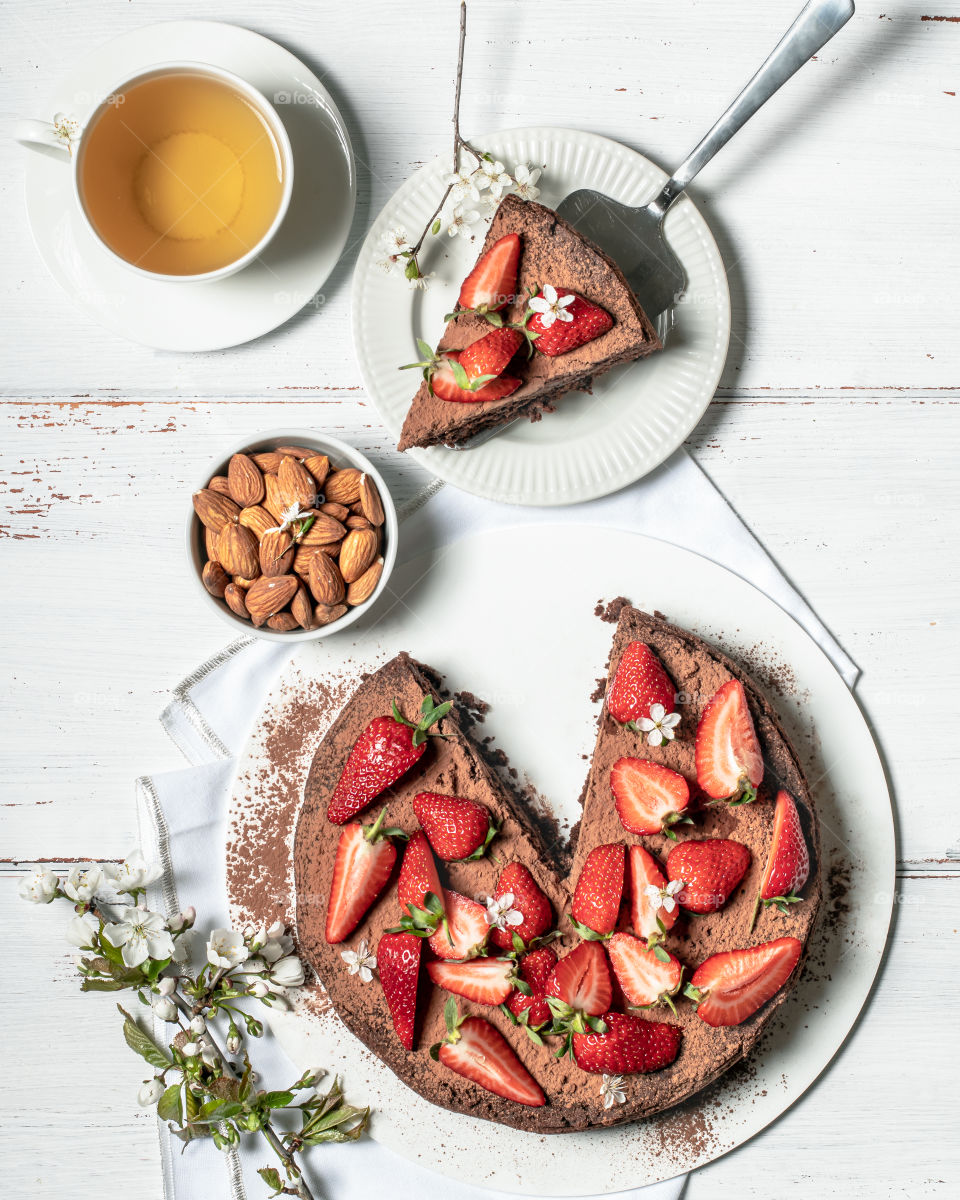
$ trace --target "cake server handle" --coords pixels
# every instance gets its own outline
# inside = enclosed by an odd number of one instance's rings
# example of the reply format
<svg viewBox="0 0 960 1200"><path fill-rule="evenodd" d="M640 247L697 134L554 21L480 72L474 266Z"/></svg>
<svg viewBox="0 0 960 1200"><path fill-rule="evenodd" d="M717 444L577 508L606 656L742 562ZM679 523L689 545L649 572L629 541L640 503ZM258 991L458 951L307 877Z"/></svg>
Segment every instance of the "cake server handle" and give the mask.
<svg viewBox="0 0 960 1200"><path fill-rule="evenodd" d="M698 173L769 98L842 28L855 12L854 0L809 0L777 46L739 95L675 172L659 194L647 207L662 216Z"/></svg>

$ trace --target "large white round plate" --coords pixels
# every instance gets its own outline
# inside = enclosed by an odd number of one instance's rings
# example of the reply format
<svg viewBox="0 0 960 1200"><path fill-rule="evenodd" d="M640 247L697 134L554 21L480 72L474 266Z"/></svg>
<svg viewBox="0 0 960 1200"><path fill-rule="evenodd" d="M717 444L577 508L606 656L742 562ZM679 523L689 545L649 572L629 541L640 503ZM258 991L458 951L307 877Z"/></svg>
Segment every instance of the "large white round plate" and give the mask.
<svg viewBox="0 0 960 1200"><path fill-rule="evenodd" d="M686 268L688 288L676 311L676 324L664 351L638 363L619 367L597 380L592 394L569 393L559 401L556 411L538 422L519 421L481 446L460 451L438 447L407 452L432 473L471 493L512 504L563 505L607 495L644 476L672 453L698 422L714 394L725 361L730 331L730 301L723 261L708 227L690 199L684 197L669 210L664 234ZM447 237L429 238L422 268L435 274L426 291L413 291L400 276L383 274L382 234L398 226L415 238L430 219L450 171L449 154L422 167L397 190L371 228L360 253L354 277L353 318L355 348L364 383L386 426L398 436L417 382L416 373L397 368L418 358L416 337L435 346L463 279L475 260L479 242ZM655 195L668 176L646 157L614 141L586 132L552 128L535 128L495 133L475 141L506 164L545 164L540 201L553 207L576 188L589 186L626 203L640 206Z"/></svg>
<svg viewBox="0 0 960 1200"><path fill-rule="evenodd" d="M84 120L117 81L151 64L179 59L212 64L232 71L258 88L276 107L290 136L294 156L294 184L289 211L279 231L261 257L245 269L225 279L208 283L169 283L142 278L106 253L86 226L74 205L69 164L49 155L25 149L27 213L35 241L46 267L75 303L92 318L124 338L164 350L207 351L237 345L267 333L289 319L315 295L340 257L352 223L356 191L354 160L345 126L334 102L315 75L291 53L265 37L234 25L199 20L158 23L121 35L79 60L50 97L48 113L22 114L49 119L61 111Z"/></svg>
<svg viewBox="0 0 960 1200"><path fill-rule="evenodd" d="M290 729L317 683L347 679L347 695L360 671L380 664L402 647L444 673L451 689L467 689L493 704L483 727L567 822L577 819L577 799L593 747L595 707L589 700L606 660L613 629L592 615L598 598L624 596L708 638L750 668L776 705L798 749L818 808L823 838L824 919L813 933L808 964L794 993L775 1016L751 1059L681 1107L623 1128L544 1137L489 1124L430 1105L405 1086L343 1026L331 1010L320 1016L305 1010L270 1019L276 1034L298 1067L319 1064L342 1074L351 1099L373 1105L372 1136L395 1151L445 1175L525 1195L584 1196L640 1186L692 1169L743 1143L786 1110L822 1072L845 1039L865 1002L882 956L894 892L894 832L886 781L870 732L852 695L827 658L799 625L764 595L730 572L692 553L633 532L568 525L488 531L397 568L390 585L397 603L380 609L377 620L299 652L274 690L240 762L231 805L229 844L269 796L301 789L321 731L310 731L297 764L275 762L268 750L272 729ZM256 878L256 846L247 845L251 871ZM569 569L574 545L579 567Z"/></svg>

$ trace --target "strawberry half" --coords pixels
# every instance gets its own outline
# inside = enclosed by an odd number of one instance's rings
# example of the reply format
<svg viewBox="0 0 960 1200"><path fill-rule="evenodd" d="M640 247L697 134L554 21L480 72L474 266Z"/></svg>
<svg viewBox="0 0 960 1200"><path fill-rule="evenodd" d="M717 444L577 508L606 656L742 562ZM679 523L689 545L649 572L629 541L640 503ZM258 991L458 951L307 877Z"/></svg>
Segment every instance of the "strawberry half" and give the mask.
<svg viewBox="0 0 960 1200"><path fill-rule="evenodd" d="M583 941L557 962L546 984L545 990L547 1002L554 1019L547 1033L563 1035L565 1040L556 1057L561 1057L571 1049L573 1035L591 1029L602 1033L606 1028L598 1016L609 1008L612 996L612 986L606 958L600 945L594 941Z"/></svg>
<svg viewBox="0 0 960 1200"><path fill-rule="evenodd" d="M738 680L730 680L719 689L708 703L700 719L696 735L695 750L697 781L702 790L711 798L729 800L734 803L749 803L756 799L756 790L763 779L764 769L761 751L743 686Z"/></svg>
<svg viewBox="0 0 960 1200"><path fill-rule="evenodd" d="M690 801L689 786L682 775L663 766L643 759L624 757L617 761L611 769L610 784L621 823L628 832L640 835L663 833L676 841L672 826L679 822L690 823L690 819L684 815Z"/></svg>
<svg viewBox="0 0 960 1200"><path fill-rule="evenodd" d="M660 705L666 714L673 714L676 710L674 686L659 660L649 647L640 640L629 643L622 655L607 694L607 709L613 719L633 732L647 732L639 728L637 721L649 717L652 705ZM673 740L673 726L660 730L664 740ZM651 744L661 744L659 739Z"/></svg>
<svg viewBox="0 0 960 1200"><path fill-rule="evenodd" d="M677 902L689 911L702 914L719 911L745 875L750 864L751 854L747 847L732 839L710 839L685 841L673 848L668 856L666 866L670 881L682 881L683 887L676 895Z"/></svg>
<svg viewBox="0 0 960 1200"><path fill-rule="evenodd" d="M398 897L404 915L399 925L389 932L405 931L422 938L429 936L440 927L446 927L445 908L446 894L441 884L432 850L423 830L418 830L410 837L402 860L398 884Z"/></svg>
<svg viewBox="0 0 960 1200"><path fill-rule="evenodd" d="M506 1003L507 1012L515 1022L525 1027L530 1036L552 1020L552 1015L546 996L546 986L557 963L557 955L550 947L542 947L522 956L518 968L519 975L528 990L524 991L518 987L511 993ZM543 1043L538 1035L531 1040Z"/></svg>
<svg viewBox="0 0 960 1200"><path fill-rule="evenodd" d="M434 395L445 401L473 403L479 403L502 399L518 389L522 381L518 378L502 374L479 387L474 388L462 387L458 382L452 363L460 363L460 352L450 350L441 353L438 367L431 373L429 382Z"/></svg>
<svg viewBox="0 0 960 1200"><path fill-rule="evenodd" d="M452 706L451 701L436 705L432 696L428 695L423 698L417 721L410 721L402 715L394 701L393 715L375 718L363 731L351 751L329 802L327 816L329 821L339 825L347 822L410 769L424 755L431 727L447 715Z"/></svg>
<svg viewBox="0 0 960 1200"><path fill-rule="evenodd" d="M682 964L659 945L650 950L639 940L628 933L620 932L613 936L606 947L618 982L629 1004L647 1008L664 1002L676 1014L673 997L680 988L683 971Z"/></svg>
<svg viewBox="0 0 960 1200"><path fill-rule="evenodd" d="M445 894L444 903L447 925L436 929L429 939L430 949L440 958L446 960L464 960L476 957L483 952L489 932L485 906L458 893L448 890Z"/></svg>
<svg viewBox="0 0 960 1200"><path fill-rule="evenodd" d="M494 894L494 899L501 900L508 896L514 897L508 906L522 915L524 921L515 925L491 929L491 940L499 949L510 950L514 948L514 938L518 938L526 946L550 930L553 920L553 911L549 900L537 884L532 874L524 864L515 862L507 865L500 874Z"/></svg>
<svg viewBox="0 0 960 1200"><path fill-rule="evenodd" d="M636 935L646 940L648 947L656 945L673 926L679 915L679 907L674 897L667 890L667 879L655 858L642 846L632 845L627 848L627 875L630 900L630 923Z"/></svg>
<svg viewBox="0 0 960 1200"><path fill-rule="evenodd" d="M679 1027L662 1022L651 1021L629 1014L610 1012L602 1017L607 1032L573 1034L573 1053L579 1067L588 1073L620 1075L652 1072L667 1066L675 1060L679 1051L683 1031Z"/></svg>
<svg viewBox="0 0 960 1200"><path fill-rule="evenodd" d="M498 828L484 805L472 800L435 793L420 792L413 799L414 812L433 849L443 861L459 861L481 858Z"/></svg>
<svg viewBox="0 0 960 1200"><path fill-rule="evenodd" d="M386 933L381 937L377 950L377 969L396 1034L407 1051L413 1050L418 979L422 945L422 940L412 934L402 933Z"/></svg>
<svg viewBox="0 0 960 1200"><path fill-rule="evenodd" d="M522 333L515 329L506 326L494 329L474 342L460 352L459 359L469 379L473 380L483 376L497 377L501 375L525 339Z"/></svg>
<svg viewBox="0 0 960 1200"><path fill-rule="evenodd" d="M325 926L326 941L330 944L342 942L355 929L387 883L396 861L397 851L388 834L395 832L382 830L385 808L372 826L349 824L344 827L339 838L333 872Z"/></svg>
<svg viewBox="0 0 960 1200"><path fill-rule="evenodd" d="M443 1065L488 1091L509 1100L531 1107L543 1106L546 1102L543 1091L520 1061L502 1034L483 1018L458 1016L456 1003L451 996L445 1009L447 1039L431 1048L431 1055Z"/></svg>
<svg viewBox="0 0 960 1200"><path fill-rule="evenodd" d="M426 967L431 980L437 986L479 1004L488 1005L499 1005L506 1001L515 985L515 964L510 960L485 958L462 962L429 962Z"/></svg>
<svg viewBox="0 0 960 1200"><path fill-rule="evenodd" d="M515 298L521 243L518 233L510 233L501 238L481 257L463 283L458 298L458 309L477 310L481 312L492 312L500 309Z"/></svg>
<svg viewBox="0 0 960 1200"><path fill-rule="evenodd" d="M784 937L758 946L715 954L700 965L683 993L697 1004L697 1014L708 1024L717 1028L741 1024L777 993L793 972L802 952L802 943L794 937Z"/></svg>
<svg viewBox="0 0 960 1200"><path fill-rule="evenodd" d="M603 939L613 931L617 922L624 889L625 851L623 843L613 843L596 847L590 852L582 867L571 905L571 920L580 935L591 940Z"/></svg>
<svg viewBox="0 0 960 1200"><path fill-rule="evenodd" d="M610 329L614 320L607 311L568 289L555 289L548 284L538 294L537 299L542 301L559 315L548 325L549 313L534 312L527 324L528 331L536 337L535 346L538 351L551 357L561 355L593 340ZM573 297L572 301L566 300L569 295Z"/></svg>
<svg viewBox="0 0 960 1200"><path fill-rule="evenodd" d="M789 905L801 901L800 893L809 875L810 858L796 803L791 794L785 790L780 790L776 798L772 842L752 918L751 929L755 921L761 902L766 906L774 906L786 914Z"/></svg>

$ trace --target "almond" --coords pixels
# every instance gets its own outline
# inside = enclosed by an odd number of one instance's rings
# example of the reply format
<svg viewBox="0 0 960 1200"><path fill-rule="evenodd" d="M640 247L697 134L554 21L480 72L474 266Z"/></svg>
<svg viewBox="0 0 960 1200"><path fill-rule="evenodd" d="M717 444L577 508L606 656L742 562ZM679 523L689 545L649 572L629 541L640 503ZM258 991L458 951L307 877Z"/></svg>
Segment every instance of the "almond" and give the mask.
<svg viewBox="0 0 960 1200"><path fill-rule="evenodd" d="M302 509L310 508L317 503L317 489L315 481L308 471L294 458L288 456L282 458L278 472L279 494L284 509L297 505Z"/></svg>
<svg viewBox="0 0 960 1200"><path fill-rule="evenodd" d="M223 597L228 606L234 614L244 619L249 619L249 614L245 600L245 590L233 582L229 582L225 589Z"/></svg>
<svg viewBox="0 0 960 1200"><path fill-rule="evenodd" d="M251 454L250 456L255 464L263 474L276 474L278 470L280 462L282 456L273 450L269 452L259 452Z"/></svg>
<svg viewBox="0 0 960 1200"><path fill-rule="evenodd" d="M281 612L268 618L266 622L269 628L279 631L292 631L298 627L298 622L291 612Z"/></svg>
<svg viewBox="0 0 960 1200"><path fill-rule="evenodd" d="M218 533L229 522L235 523L239 516L240 509L230 498L212 489L202 489L193 496L193 503L195 511L204 526Z"/></svg>
<svg viewBox="0 0 960 1200"><path fill-rule="evenodd" d="M226 524L220 532L217 545L217 558L229 574L250 578L254 577L260 572L257 539L249 529L238 524Z"/></svg>
<svg viewBox="0 0 960 1200"><path fill-rule="evenodd" d="M374 592L380 580L383 570L384 562L383 558L378 558L358 579L351 583L347 591L346 598L348 604L354 606L362 604L368 600Z"/></svg>
<svg viewBox="0 0 960 1200"><path fill-rule="evenodd" d="M238 453L231 458L228 468L228 479L231 498L243 508L259 504L265 494L264 476L251 458L244 454Z"/></svg>
<svg viewBox="0 0 960 1200"><path fill-rule="evenodd" d="M234 576L232 582L237 586L244 590L249 589L252 585L260 576L259 565L256 574L250 577L245 577L237 575Z"/></svg>
<svg viewBox="0 0 960 1200"><path fill-rule="evenodd" d="M363 514L372 525L381 526L384 520L384 511L382 503L377 487L367 473L362 473L360 481L360 489L359 500Z"/></svg>
<svg viewBox="0 0 960 1200"><path fill-rule="evenodd" d="M329 458L325 455L319 455L315 453L304 459L303 465L317 483L318 488L322 489L324 483L329 473Z"/></svg>
<svg viewBox="0 0 960 1200"><path fill-rule="evenodd" d="M225 476L219 475L212 478L207 486L211 490L215 491L223 495L230 496L229 479Z"/></svg>
<svg viewBox="0 0 960 1200"><path fill-rule="evenodd" d="M209 561L204 564L202 571L202 581L207 591L216 598L223 598L225 590L230 582L230 577L218 561Z"/></svg>
<svg viewBox="0 0 960 1200"><path fill-rule="evenodd" d="M324 490L325 500L343 504L348 506L359 500L361 472L353 467L331 473L326 480Z"/></svg>
<svg viewBox="0 0 960 1200"><path fill-rule="evenodd" d="M216 556L217 540L218 536L217 532L203 525L204 542L205 550L207 559L216 561Z"/></svg>
<svg viewBox="0 0 960 1200"><path fill-rule="evenodd" d="M340 570L344 580L349 584L357 581L372 564L377 554L379 538L375 530L369 528L350 531L344 539L339 556Z"/></svg>
<svg viewBox="0 0 960 1200"><path fill-rule="evenodd" d="M266 576L274 576L289 573L294 562L293 539L287 531L274 530L264 535L259 546L259 560L262 574Z"/></svg>
<svg viewBox="0 0 960 1200"><path fill-rule="evenodd" d="M314 599L321 604L333 605L338 604L344 599L345 593L344 580L336 563L326 555L321 553L315 555L309 565L308 582Z"/></svg>
<svg viewBox="0 0 960 1200"><path fill-rule="evenodd" d="M239 516L239 524L251 530L259 542L269 530L276 527L277 521L269 511L261 505L256 505L242 510Z"/></svg>
<svg viewBox="0 0 960 1200"><path fill-rule="evenodd" d="M313 624L313 605L310 594L305 586L301 583L291 603L291 613L299 625L304 629L310 629Z"/></svg>
<svg viewBox="0 0 960 1200"><path fill-rule="evenodd" d="M343 522L350 514L350 510L344 505L332 502L326 501L319 506L319 511L324 514L332 517L339 521Z"/></svg>
<svg viewBox="0 0 960 1200"><path fill-rule="evenodd" d="M323 548L317 547L298 547L295 552L293 563L293 571L303 579L307 579L309 575L309 567L313 557L320 553Z"/></svg>
<svg viewBox="0 0 960 1200"><path fill-rule="evenodd" d="M264 477L265 487L265 498L262 505L271 513L277 523L282 521L283 504L277 475L267 473Z"/></svg>
<svg viewBox="0 0 960 1200"><path fill-rule="evenodd" d="M301 545L312 546L320 546L341 540L346 532L344 525L334 518L318 512L310 527L299 540Z"/></svg>
<svg viewBox="0 0 960 1200"><path fill-rule="evenodd" d="M331 558L338 558L342 545L342 540L340 541L326 544L319 547L313 547Z"/></svg>
<svg viewBox="0 0 960 1200"><path fill-rule="evenodd" d="M306 459L317 455L316 450L302 446L292 445L282 445L277 447L276 453L282 458L288 456L302 462Z"/></svg>
<svg viewBox="0 0 960 1200"><path fill-rule="evenodd" d="M301 583L295 575L282 575L280 576L263 576L255 581L246 592L245 601L252 620L255 626L260 627L272 616L281 611L292 599Z"/></svg>
<svg viewBox="0 0 960 1200"><path fill-rule="evenodd" d="M369 529L373 528L372 523L364 516L359 516L351 514L345 521L345 525L348 530L361 529Z"/></svg>
<svg viewBox="0 0 960 1200"><path fill-rule="evenodd" d="M318 604L314 611L314 620L317 625L327 625L337 620L347 613L348 609L345 604L331 605Z"/></svg>

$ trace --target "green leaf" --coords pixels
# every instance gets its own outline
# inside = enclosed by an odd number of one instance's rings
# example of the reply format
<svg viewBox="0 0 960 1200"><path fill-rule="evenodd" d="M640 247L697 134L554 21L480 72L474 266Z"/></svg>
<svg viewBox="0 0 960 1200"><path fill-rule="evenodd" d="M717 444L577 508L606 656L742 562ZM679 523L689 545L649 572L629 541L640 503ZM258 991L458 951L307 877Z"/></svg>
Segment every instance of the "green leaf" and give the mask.
<svg viewBox="0 0 960 1200"><path fill-rule="evenodd" d="M439 233L442 226L442 219L438 216L431 226L431 234L435 236Z"/></svg>
<svg viewBox="0 0 960 1200"><path fill-rule="evenodd" d="M448 1033L452 1033L456 1031L459 1021L458 1022L459 1014L456 999L451 995L446 1002L444 1008L444 1013L445 1025Z"/></svg>
<svg viewBox="0 0 960 1200"><path fill-rule="evenodd" d="M420 277L420 272L416 257L411 257L404 270L404 274L407 279L415 279Z"/></svg>
<svg viewBox="0 0 960 1200"><path fill-rule="evenodd" d="M458 361L452 358L448 360L456 385L463 390L471 390L471 383L466 371Z"/></svg>
<svg viewBox="0 0 960 1200"><path fill-rule="evenodd" d="M670 954L658 943L653 947L652 952L655 957L661 962L668 963L670 960Z"/></svg>
<svg viewBox="0 0 960 1200"><path fill-rule="evenodd" d="M120 981L111 979L97 979L88 977L83 979L81 986L81 992L107 992L124 990L133 985L124 983Z"/></svg>
<svg viewBox="0 0 960 1200"><path fill-rule="evenodd" d="M157 1115L161 1120L174 1122L178 1124L182 1121L181 1084L174 1084L167 1088L159 1099L157 1107Z"/></svg>
<svg viewBox="0 0 960 1200"><path fill-rule="evenodd" d="M433 348L422 339L418 338L416 339L418 350L424 360L432 360L436 357Z"/></svg>
<svg viewBox="0 0 960 1200"><path fill-rule="evenodd" d="M257 1102L260 1106L271 1109L278 1108L284 1108L290 1105L294 1097L293 1091L278 1091L268 1091L257 1098Z"/></svg>
<svg viewBox="0 0 960 1200"><path fill-rule="evenodd" d="M257 1170L257 1174L261 1177L268 1187L273 1189L273 1195L277 1195L282 1193L284 1185L276 1168L272 1167L262 1167Z"/></svg>
<svg viewBox="0 0 960 1200"><path fill-rule="evenodd" d="M200 1124L189 1124L179 1129L175 1129L171 1130L174 1136L178 1138L185 1143L202 1138L212 1138L213 1132L208 1126Z"/></svg>
<svg viewBox="0 0 960 1200"><path fill-rule="evenodd" d="M244 1108L243 1104L235 1101L223 1101L216 1099L206 1102L201 1106L197 1120L201 1122L214 1123L228 1120L240 1114Z"/></svg>
<svg viewBox="0 0 960 1200"><path fill-rule="evenodd" d="M142 1057L155 1069L163 1070L171 1065L171 1060L156 1044L150 1036L138 1026L131 1016L118 1004L118 1009L124 1016L123 1032L125 1040L129 1047Z"/></svg>

